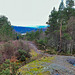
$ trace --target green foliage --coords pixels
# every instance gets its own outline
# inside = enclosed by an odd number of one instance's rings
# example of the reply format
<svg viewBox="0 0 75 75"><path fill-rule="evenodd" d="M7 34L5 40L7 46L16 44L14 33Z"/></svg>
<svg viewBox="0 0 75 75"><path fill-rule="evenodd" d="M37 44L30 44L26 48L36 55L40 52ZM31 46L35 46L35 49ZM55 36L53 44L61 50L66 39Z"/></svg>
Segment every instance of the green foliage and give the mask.
<svg viewBox="0 0 75 75"><path fill-rule="evenodd" d="M47 46L49 47L53 47L58 49L58 45L59 45L61 50L65 51L67 53L69 47L67 47L70 43L70 46L71 44L70 49L74 49L72 51L74 50L75 52L75 48L73 44L75 42L74 37L74 32L75 28L74 30L75 22L74 20L73 20L75 16L75 9L73 8L74 4L74 1L72 0L66 0L66 8L64 7L63 0L62 1L60 4L59 9L57 12L54 7L53 10L52 9L50 16L49 14L49 18L48 22L45 22L49 25L51 25L46 29L48 30L44 32L46 33L48 39L47 40ZM43 44L43 41L42 42Z"/></svg>
<svg viewBox="0 0 75 75"><path fill-rule="evenodd" d="M67 54L70 55L72 53L68 50L67 49Z"/></svg>
<svg viewBox="0 0 75 75"><path fill-rule="evenodd" d="M7 17L3 16L1 16L0 19L0 41L7 41L12 39L13 37L13 30L11 26L11 23L9 22Z"/></svg>
<svg viewBox="0 0 75 75"><path fill-rule="evenodd" d="M2 54L0 54L0 65L2 62Z"/></svg>
<svg viewBox="0 0 75 75"><path fill-rule="evenodd" d="M5 24L10 25L11 25L10 21L8 21L8 18L6 16L0 15L0 29L3 25L7 25Z"/></svg>
<svg viewBox="0 0 75 75"><path fill-rule="evenodd" d="M38 45L39 49L44 49L45 50L47 46L47 38L43 39L41 39L36 41Z"/></svg>
<svg viewBox="0 0 75 75"><path fill-rule="evenodd" d="M17 64L14 62L12 63L11 64L12 70L12 74L15 75L16 75L17 69L19 68Z"/></svg>
<svg viewBox="0 0 75 75"><path fill-rule="evenodd" d="M42 45L46 44L44 43L46 42L42 39L38 40L37 39L37 43L38 43Z"/></svg>
<svg viewBox="0 0 75 75"><path fill-rule="evenodd" d="M6 60L3 64L0 65L0 75L16 75L17 69L19 68L19 64L18 64L15 62L10 62L10 60ZM11 72L11 73L10 74L10 72Z"/></svg>
<svg viewBox="0 0 75 75"><path fill-rule="evenodd" d="M20 60L23 61L27 60L26 59L25 55L22 55Z"/></svg>
<svg viewBox="0 0 75 75"><path fill-rule="evenodd" d="M0 75L10 75L10 70L8 69L4 70L3 69L1 73L0 71Z"/></svg>
<svg viewBox="0 0 75 75"><path fill-rule="evenodd" d="M40 30L35 31L37 32L33 32L33 31L28 33L27 31L26 35L26 39L31 41L39 39L41 33L43 33L42 29Z"/></svg>
<svg viewBox="0 0 75 75"><path fill-rule="evenodd" d="M51 15L49 15L49 19L47 23L47 24L51 26L49 28L48 31L50 32L54 32L52 31L57 30L58 24L58 13L55 9L55 6L51 12Z"/></svg>
<svg viewBox="0 0 75 75"><path fill-rule="evenodd" d="M22 50L19 49L18 51L20 55L25 55L26 53L26 51Z"/></svg>
<svg viewBox="0 0 75 75"><path fill-rule="evenodd" d="M67 40L71 40L72 38L68 33L64 33L63 35L63 39L64 38Z"/></svg>
<svg viewBox="0 0 75 75"><path fill-rule="evenodd" d="M2 72L2 71L7 69L8 68L9 70L10 65L9 67L10 63L5 63L9 60L5 61L0 67L0 72Z"/></svg>
<svg viewBox="0 0 75 75"><path fill-rule="evenodd" d="M65 25L62 26L62 30L64 33L67 29L67 26Z"/></svg>
<svg viewBox="0 0 75 75"><path fill-rule="evenodd" d="M26 53L27 55L26 51L22 50L18 50L19 55L18 58L20 61L25 61L26 59Z"/></svg>
<svg viewBox="0 0 75 75"><path fill-rule="evenodd" d="M5 63L2 64L0 68L0 75L10 75L10 71L9 67L11 67L9 65L11 64L7 63L8 59L6 62L5 60Z"/></svg>
<svg viewBox="0 0 75 75"><path fill-rule="evenodd" d="M5 62L6 64L10 64L10 60L8 58Z"/></svg>
<svg viewBox="0 0 75 75"><path fill-rule="evenodd" d="M74 5L74 0L66 0L66 7L73 7Z"/></svg>
<svg viewBox="0 0 75 75"><path fill-rule="evenodd" d="M46 52L50 54L57 54L57 51L53 48L48 48Z"/></svg>
<svg viewBox="0 0 75 75"><path fill-rule="evenodd" d="M60 3L59 10L59 11L63 11L65 7L63 1Z"/></svg>
<svg viewBox="0 0 75 75"><path fill-rule="evenodd" d="M4 63L2 64L4 68L8 68L9 66L9 64Z"/></svg>

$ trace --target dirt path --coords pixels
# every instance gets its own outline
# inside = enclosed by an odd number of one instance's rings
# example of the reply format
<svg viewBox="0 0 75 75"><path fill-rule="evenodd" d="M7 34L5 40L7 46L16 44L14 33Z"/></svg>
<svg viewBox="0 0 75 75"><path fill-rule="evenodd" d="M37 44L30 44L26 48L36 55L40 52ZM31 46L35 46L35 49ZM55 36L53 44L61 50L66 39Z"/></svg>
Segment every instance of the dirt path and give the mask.
<svg viewBox="0 0 75 75"><path fill-rule="evenodd" d="M28 43L30 47L34 50L39 54L42 54L46 56L55 56L55 60L53 60L53 64L52 62L51 66L53 69L54 70L52 74L51 75L75 75L75 67L67 62L67 59L75 58L75 57L71 56L66 56L56 55L52 55L44 53L43 53L39 50L37 48L35 44L29 41ZM56 73L57 73L58 74L56 74Z"/></svg>

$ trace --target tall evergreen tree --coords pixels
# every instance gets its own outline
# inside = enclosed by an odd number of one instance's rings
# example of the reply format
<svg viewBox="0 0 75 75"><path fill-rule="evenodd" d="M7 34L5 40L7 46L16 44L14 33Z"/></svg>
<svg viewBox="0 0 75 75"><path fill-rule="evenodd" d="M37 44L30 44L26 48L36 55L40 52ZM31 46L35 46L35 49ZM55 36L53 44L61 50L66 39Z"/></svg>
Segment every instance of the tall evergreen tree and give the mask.
<svg viewBox="0 0 75 75"><path fill-rule="evenodd" d="M66 0L66 7L73 7L74 5L74 0Z"/></svg>
<svg viewBox="0 0 75 75"><path fill-rule="evenodd" d="M7 20L9 19L5 16L2 16L1 14L0 19L0 41L7 41L13 38L13 29L12 29L10 21Z"/></svg>
<svg viewBox="0 0 75 75"><path fill-rule="evenodd" d="M63 0L61 0L60 6L59 7L59 11L63 11L65 7L64 4Z"/></svg>
<svg viewBox="0 0 75 75"><path fill-rule="evenodd" d="M46 21L46 23L51 26L49 27L51 32L52 32L56 29L58 28L56 27L58 22L57 18L58 20L58 13L55 8L55 6L51 12L51 15L49 15L49 19L47 23Z"/></svg>
<svg viewBox="0 0 75 75"><path fill-rule="evenodd" d="M51 47L55 46L58 41L57 39L55 42L55 38L57 38L57 35L55 36L56 33L55 32L59 29L58 18L58 13L55 8L55 6L51 12L51 15L49 15L49 19L47 23L49 25L50 25L47 30L46 33L48 37L49 42L48 40L48 46L52 46ZM51 43L50 44L50 42L51 42Z"/></svg>

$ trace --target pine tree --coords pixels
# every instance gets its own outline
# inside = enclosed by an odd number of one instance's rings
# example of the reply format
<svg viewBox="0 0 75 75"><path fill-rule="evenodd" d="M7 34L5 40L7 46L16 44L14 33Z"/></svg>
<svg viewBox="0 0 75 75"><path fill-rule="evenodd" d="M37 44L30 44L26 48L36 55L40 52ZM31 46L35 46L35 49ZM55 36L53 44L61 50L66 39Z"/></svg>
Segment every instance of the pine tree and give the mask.
<svg viewBox="0 0 75 75"><path fill-rule="evenodd" d="M65 7L63 1L64 0L61 0L60 6L59 7L59 11L63 11Z"/></svg>
<svg viewBox="0 0 75 75"><path fill-rule="evenodd" d="M49 27L51 32L52 32L56 29L57 29L58 17L58 13L55 8L55 6L51 12L51 15L49 15L49 18L48 22L45 22L49 25L51 26Z"/></svg>
<svg viewBox="0 0 75 75"><path fill-rule="evenodd" d="M12 29L10 21L8 21L8 18L4 16L1 15L0 18L0 41L7 41L13 38L13 29Z"/></svg>
<svg viewBox="0 0 75 75"><path fill-rule="evenodd" d="M72 0L66 0L66 7L70 7L70 8L74 6L74 1Z"/></svg>

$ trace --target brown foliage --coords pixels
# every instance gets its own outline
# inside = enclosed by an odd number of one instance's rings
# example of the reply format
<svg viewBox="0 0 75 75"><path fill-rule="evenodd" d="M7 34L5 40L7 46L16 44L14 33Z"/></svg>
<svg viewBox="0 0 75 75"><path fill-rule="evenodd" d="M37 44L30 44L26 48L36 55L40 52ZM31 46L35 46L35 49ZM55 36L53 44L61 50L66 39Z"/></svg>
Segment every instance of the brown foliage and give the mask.
<svg viewBox="0 0 75 75"><path fill-rule="evenodd" d="M1 54L0 59L0 63L4 62L6 58L7 59L11 59L11 61L15 61L16 59L16 58L12 56L16 56L17 57L18 50L21 49L26 51L27 52L27 56L29 56L29 53L30 49L27 42L20 40L15 40L17 41L12 41L6 42L4 45L3 43L0 51L0 56Z"/></svg>
<svg viewBox="0 0 75 75"><path fill-rule="evenodd" d="M16 62L17 61L17 57L13 56L12 56L10 60L10 62Z"/></svg>

